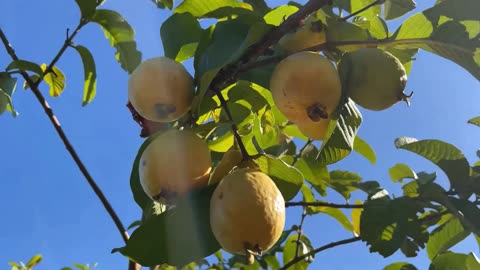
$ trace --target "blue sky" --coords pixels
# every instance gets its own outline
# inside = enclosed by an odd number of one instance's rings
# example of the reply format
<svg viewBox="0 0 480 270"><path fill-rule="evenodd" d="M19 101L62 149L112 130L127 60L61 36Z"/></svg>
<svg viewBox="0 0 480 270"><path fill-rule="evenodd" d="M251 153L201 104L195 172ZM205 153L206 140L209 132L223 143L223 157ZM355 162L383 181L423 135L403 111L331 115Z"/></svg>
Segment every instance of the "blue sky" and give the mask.
<svg viewBox="0 0 480 270"><path fill-rule="evenodd" d="M27 260L33 255L39 253L45 257L38 269L57 269L75 263L99 263L97 269L126 269L126 260L120 254L109 254L112 248L123 246L123 242L114 225L67 152L37 101L30 92L18 89L13 98L16 107L20 114L16 119L7 114L0 116L2 151L0 158L0 211L3 216L0 223L0 268L7 268L7 261ZM446 185L445 177L436 167L406 151L395 149L393 142L396 137L409 136L424 139L436 138L449 142L460 148L471 162L476 161L475 152L480 146L480 129L465 122L469 119L480 114L478 103L480 99L479 82L463 69L449 61L422 51L417 56L407 86L407 91L416 91L410 108L401 103L384 112L373 112L362 110L364 121L359 133L376 150L378 162L373 166L355 153L332 167L359 173L366 180L377 180L393 194L400 195L400 185L392 183L388 176L388 169L399 161L408 164L416 171L437 171L439 182ZM96 59L98 78L97 95L93 103L81 108L83 84L83 67L76 51L69 49L57 64L67 76L66 88L61 97L48 99L74 146L126 226L139 217L140 212L131 195L129 184L131 165L142 140L139 136L139 128L131 119L130 112L126 109L128 75L123 71L113 57L114 52L96 24L86 26L74 41L89 48ZM79 12L74 0L58 1L52 0L30 1L1 1L0 25L10 40L20 58L40 63L49 63L63 43L66 27L76 27L79 17ZM160 24L169 16L169 12L156 9L149 0L125 1L109 0L102 6L120 12L135 29L138 47L145 59L163 54L159 32ZM423 251L418 258L406 259L400 252L386 259L377 254L370 254L364 243L355 243L317 254L314 269L379 269L393 261L409 261L426 270L429 262ZM329 217L319 215L314 217L307 217L305 229L315 247L352 236ZM461 252L478 251L478 244L470 238L453 249ZM297 223L300 217L299 209L290 210L288 224ZM5 67L11 61L1 46L0 51L0 67ZM418 2L419 11L433 4L433 0ZM327 201L342 202L340 197L331 191ZM47 95L47 88L42 84L41 90ZM359 192L354 198L365 198Z"/></svg>

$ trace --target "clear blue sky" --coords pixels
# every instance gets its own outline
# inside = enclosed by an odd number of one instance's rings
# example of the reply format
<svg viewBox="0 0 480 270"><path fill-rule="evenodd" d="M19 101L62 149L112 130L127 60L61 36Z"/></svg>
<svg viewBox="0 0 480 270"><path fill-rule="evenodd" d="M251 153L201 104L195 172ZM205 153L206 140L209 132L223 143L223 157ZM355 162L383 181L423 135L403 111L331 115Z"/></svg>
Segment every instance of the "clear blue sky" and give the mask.
<svg viewBox="0 0 480 270"><path fill-rule="evenodd" d="M97 269L126 269L126 260L119 254L109 254L112 248L123 246L123 242L114 225L67 152L32 93L18 89L13 98L16 107L20 114L16 119L7 114L0 116L2 154L0 158L0 269L8 269L7 261L26 260L38 252L45 257L38 270L57 269L75 263L99 263ZM399 161L408 164L416 171L438 171L440 183L446 184L445 177L436 167L408 152L394 149L393 140L399 136L409 136L421 139L437 138L452 143L463 150L470 162L476 161L475 152L480 146L480 128L466 124L467 119L480 115L480 83L465 70L449 61L422 51L417 56L407 87L415 92L410 109L400 103L385 112L371 112L362 110L364 121L359 134L376 149L378 163L372 165L354 153L344 161L332 167L357 172L367 180L377 180L393 194L401 194L400 184L392 184L388 176L388 169ZM75 42L89 48L95 57L98 75L97 95L93 103L82 109L83 69L78 53L69 49L57 64L67 76L66 89L59 99L48 99L63 127L83 160L126 226L140 216L140 211L133 199L129 185L131 165L142 140L138 135L139 129L126 107L128 77L113 57L114 51L97 25L92 24L84 27ZM79 12L74 0L6 1L0 3L0 25L10 40L20 58L40 63L49 63L63 43L66 27L74 28L78 21ZM149 0L126 1L110 0L102 7L120 11L136 30L136 40L144 59L164 54L158 32L161 24L170 12L156 9ZM427 269L429 261L423 252L415 259L407 259L399 252L385 260L379 254L370 254L364 243L355 243L317 254L314 269L379 269L391 262L405 260L416 264L419 269ZM320 215L307 218L306 232L315 246L346 238L352 237L330 217ZM478 251L478 244L470 238L453 249L461 252ZM0 67L6 67L10 61L2 46L0 50ZM297 209L290 212L288 225L298 222L300 216ZM431 5L434 1L418 1L419 11ZM331 191L327 201L343 202L341 198ZM42 91L46 94L47 88L42 84ZM359 198L364 199L364 195L358 193Z"/></svg>

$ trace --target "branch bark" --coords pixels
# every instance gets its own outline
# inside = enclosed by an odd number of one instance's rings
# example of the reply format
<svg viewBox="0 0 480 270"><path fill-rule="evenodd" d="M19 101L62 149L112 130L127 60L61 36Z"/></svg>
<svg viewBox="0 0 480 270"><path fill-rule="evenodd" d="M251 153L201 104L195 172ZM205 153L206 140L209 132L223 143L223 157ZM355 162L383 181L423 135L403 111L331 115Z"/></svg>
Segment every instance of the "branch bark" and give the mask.
<svg viewBox="0 0 480 270"><path fill-rule="evenodd" d="M354 237L352 238L346 239L331 243L318 248L311 251L301 256L297 257L296 257L279 269L280 270L285 270L304 259L320 252L337 246L348 244L354 242L359 241L362 239L359 237Z"/></svg>
<svg viewBox="0 0 480 270"><path fill-rule="evenodd" d="M352 209L357 208L361 208L365 207L361 204L339 204L324 202L306 202L300 201L302 202L288 202L284 205L287 207L300 206L304 207L309 206L318 206L336 208Z"/></svg>

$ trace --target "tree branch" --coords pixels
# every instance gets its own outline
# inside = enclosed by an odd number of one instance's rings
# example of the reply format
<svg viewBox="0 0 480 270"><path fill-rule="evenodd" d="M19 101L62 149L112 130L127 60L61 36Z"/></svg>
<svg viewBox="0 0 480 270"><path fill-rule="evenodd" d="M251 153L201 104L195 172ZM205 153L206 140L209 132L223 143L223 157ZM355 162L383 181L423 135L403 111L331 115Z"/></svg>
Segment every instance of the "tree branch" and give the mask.
<svg viewBox="0 0 480 270"><path fill-rule="evenodd" d="M339 204L324 202L305 202L301 201L303 202L288 202L284 205L287 207L300 206L304 207L309 206L318 206L336 208L352 209L357 208L361 208L365 207L361 204Z"/></svg>
<svg viewBox="0 0 480 270"><path fill-rule="evenodd" d="M60 123L46 100L43 96L36 83L29 76L25 71L21 70L20 72L22 76L26 81L50 120L62 141L78 167L93 190L114 222L125 243L128 241L129 236L118 216L101 190L94 180L76 152L62 128ZM4 45L7 52L13 60L19 60L14 50L10 44L2 29L0 27L0 38Z"/></svg>
<svg viewBox="0 0 480 270"><path fill-rule="evenodd" d="M308 139L306 143L304 145L299 151L293 158L293 160L291 166L294 166L299 159L303 154L303 153L307 147L311 144L312 144L313 140L309 139Z"/></svg>
<svg viewBox="0 0 480 270"><path fill-rule="evenodd" d="M307 211L306 207L303 207L300 224L299 225L297 231L298 236L297 239L296 244L295 257L298 257L299 255L299 250L301 242L301 238L303 233L303 227L304 221L307 215Z"/></svg>
<svg viewBox="0 0 480 270"><path fill-rule="evenodd" d="M346 239L331 243L318 248L311 251L301 256L297 257L293 259L278 270L285 270L304 259L310 256L312 256L322 251L338 246L351 243L354 242L359 241L362 239L359 237L355 237L347 239Z"/></svg>
<svg viewBox="0 0 480 270"><path fill-rule="evenodd" d="M382 4L386 0L378 0L374 2L373 2L357 11L353 12L350 14L340 19L342 21L346 21L351 18L363 12L376 5Z"/></svg>

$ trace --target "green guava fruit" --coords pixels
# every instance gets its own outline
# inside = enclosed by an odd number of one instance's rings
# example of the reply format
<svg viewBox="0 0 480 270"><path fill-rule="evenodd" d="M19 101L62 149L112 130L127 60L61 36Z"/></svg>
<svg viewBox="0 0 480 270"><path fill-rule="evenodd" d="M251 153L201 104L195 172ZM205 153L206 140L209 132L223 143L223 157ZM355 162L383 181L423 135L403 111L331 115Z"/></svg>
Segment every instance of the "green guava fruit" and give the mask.
<svg viewBox="0 0 480 270"><path fill-rule="evenodd" d="M407 83L407 75L404 66L395 56L388 52L377 48L363 48L355 51L345 53L338 65L338 69L343 88L347 95L360 106L368 110L379 111L389 108L400 101L405 101L409 106L409 98L412 94L408 96L403 92Z"/></svg>

